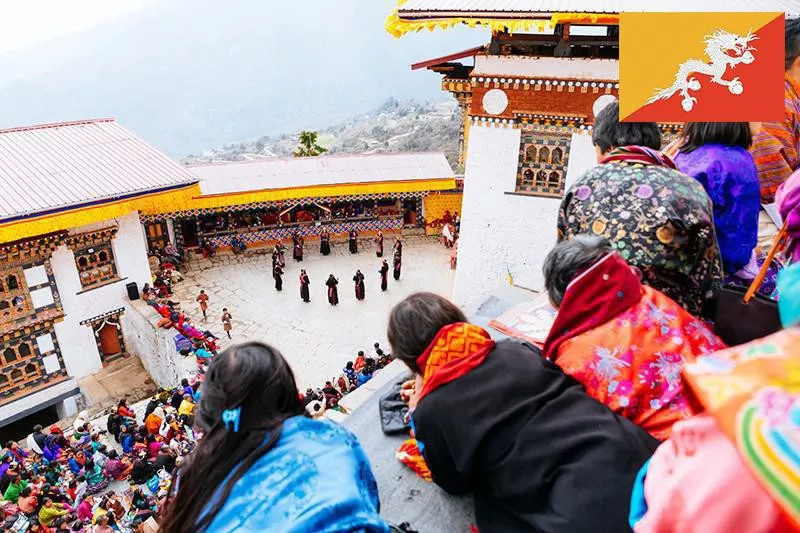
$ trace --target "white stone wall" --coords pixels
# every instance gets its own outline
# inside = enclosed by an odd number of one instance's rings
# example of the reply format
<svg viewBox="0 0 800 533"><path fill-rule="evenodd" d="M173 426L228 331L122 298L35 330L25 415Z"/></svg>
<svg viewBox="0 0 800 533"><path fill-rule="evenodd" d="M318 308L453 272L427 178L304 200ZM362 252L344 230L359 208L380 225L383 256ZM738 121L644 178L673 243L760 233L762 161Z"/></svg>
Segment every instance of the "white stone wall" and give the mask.
<svg viewBox="0 0 800 533"><path fill-rule="evenodd" d="M465 185L462 208L462 218L454 296L455 302L462 306L470 306L488 297L492 288L507 280L507 271L511 273L515 284L539 291L544 286L541 270L544 257L556 241L557 217L560 199L514 195L515 187L521 131L515 128L473 125L470 130L465 173ZM587 170L596 164L595 154L589 134L573 134L566 180L567 188Z"/></svg>
<svg viewBox="0 0 800 533"><path fill-rule="evenodd" d="M155 326L161 316L141 299L132 304L124 316L123 326L126 337L126 342L129 352L137 354L142 361L143 365L158 386L167 388L177 386L187 373L183 358L175 349L174 336L178 333L173 329L166 330Z"/></svg>
<svg viewBox="0 0 800 533"><path fill-rule="evenodd" d="M109 226L115 222L120 228L111 242L118 275L122 279L114 283L83 292L73 252L64 245L54 251L51 262L64 312L64 320L56 325L55 329L68 375L80 378L100 369L102 365L94 334L89 325L80 325L82 321L122 307L126 308L126 316L130 308L125 285L130 282L136 282L139 287L151 279L144 237L137 213L132 212L126 216L85 227L75 228L74 232L82 232ZM127 347L128 342L127 317L123 315L122 325ZM129 352L138 354L128 347Z"/></svg>

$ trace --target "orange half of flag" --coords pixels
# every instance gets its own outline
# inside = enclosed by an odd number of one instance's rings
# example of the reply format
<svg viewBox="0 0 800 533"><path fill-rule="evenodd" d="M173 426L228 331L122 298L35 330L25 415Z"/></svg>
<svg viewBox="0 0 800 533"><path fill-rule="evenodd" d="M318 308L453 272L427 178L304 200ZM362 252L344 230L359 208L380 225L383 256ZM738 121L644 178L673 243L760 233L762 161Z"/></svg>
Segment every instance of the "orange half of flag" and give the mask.
<svg viewBox="0 0 800 533"><path fill-rule="evenodd" d="M783 13L623 13L620 17L620 116L623 121L685 122L690 121L716 122L781 121L784 113L784 37L785 17Z"/></svg>

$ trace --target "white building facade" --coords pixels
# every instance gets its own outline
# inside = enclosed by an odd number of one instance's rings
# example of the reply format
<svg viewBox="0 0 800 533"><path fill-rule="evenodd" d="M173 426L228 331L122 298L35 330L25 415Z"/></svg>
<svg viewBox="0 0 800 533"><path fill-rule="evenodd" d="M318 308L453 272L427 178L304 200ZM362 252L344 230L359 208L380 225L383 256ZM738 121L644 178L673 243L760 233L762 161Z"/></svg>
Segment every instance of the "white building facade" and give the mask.
<svg viewBox="0 0 800 533"><path fill-rule="evenodd" d="M111 120L97 120L0 130L0 266L0 427L55 404L61 418L75 414L82 393L77 380L101 369L107 362L132 353L127 346L136 345L137 330L127 317L140 287L151 280L144 229L140 221L140 209L152 209L156 206L178 205L196 189L197 180L189 172Z"/></svg>

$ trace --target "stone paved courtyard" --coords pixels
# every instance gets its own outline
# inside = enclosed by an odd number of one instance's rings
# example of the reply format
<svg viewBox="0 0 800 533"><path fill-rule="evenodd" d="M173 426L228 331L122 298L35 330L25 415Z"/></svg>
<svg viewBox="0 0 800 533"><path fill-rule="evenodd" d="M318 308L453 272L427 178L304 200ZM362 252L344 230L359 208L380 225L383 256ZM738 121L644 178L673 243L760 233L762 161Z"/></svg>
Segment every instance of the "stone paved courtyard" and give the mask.
<svg viewBox="0 0 800 533"><path fill-rule="evenodd" d="M300 387L322 386L324 381L339 375L344 364L362 350L369 354L375 341L388 348L385 336L388 313L392 306L414 291L430 291L451 297L455 272L449 266L450 252L435 239L421 236L405 236L404 240L402 277L395 283L390 269L388 291L380 292L379 261L372 246L365 242L361 244L357 255L349 254L346 243L334 243L331 255L324 257L320 255L317 241L306 247L303 263L296 263L287 250L283 292L276 292L271 274L271 255L261 254L243 256L223 255L213 259L195 259L184 280L175 286L175 295L201 330L207 328L221 337L225 337L221 322L222 307L227 307L233 316L232 341L221 339L222 347L247 340L259 340L275 345L289 360ZM332 272L338 279L340 304L334 308L328 304L325 282ZM299 292L299 270L305 268L310 278L311 303L302 302ZM353 277L358 267L365 275L366 299L360 302L355 299ZM201 288L209 295L208 323L203 325L200 311L194 300ZM386 238L384 256L389 262L394 238Z"/></svg>

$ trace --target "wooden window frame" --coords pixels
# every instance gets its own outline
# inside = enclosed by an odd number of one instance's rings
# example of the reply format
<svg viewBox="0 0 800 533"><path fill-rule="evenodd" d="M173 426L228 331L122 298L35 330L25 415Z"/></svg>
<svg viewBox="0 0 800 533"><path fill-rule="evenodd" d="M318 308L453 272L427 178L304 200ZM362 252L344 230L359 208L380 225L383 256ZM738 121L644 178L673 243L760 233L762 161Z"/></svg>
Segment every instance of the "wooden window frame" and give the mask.
<svg viewBox="0 0 800 533"><path fill-rule="evenodd" d="M74 250L75 262L82 288L86 290L102 286L120 279L117 270L113 248L110 242ZM105 259L101 258L105 253Z"/></svg>
<svg viewBox="0 0 800 533"><path fill-rule="evenodd" d="M24 269L20 266L15 266L0 271L0 326L18 321L29 317L35 313L33 305L24 275ZM16 281L16 288L11 289L8 282L9 278L13 276Z"/></svg>
<svg viewBox="0 0 800 533"><path fill-rule="evenodd" d="M563 198L570 152L571 133L563 133L547 131L542 131L538 129L523 129L521 134L515 194L556 198ZM552 159L558 149L561 157L556 160ZM528 155L532 153L537 155L535 160L531 160ZM542 161L542 154L547 155ZM557 179L553 180L554 175Z"/></svg>

